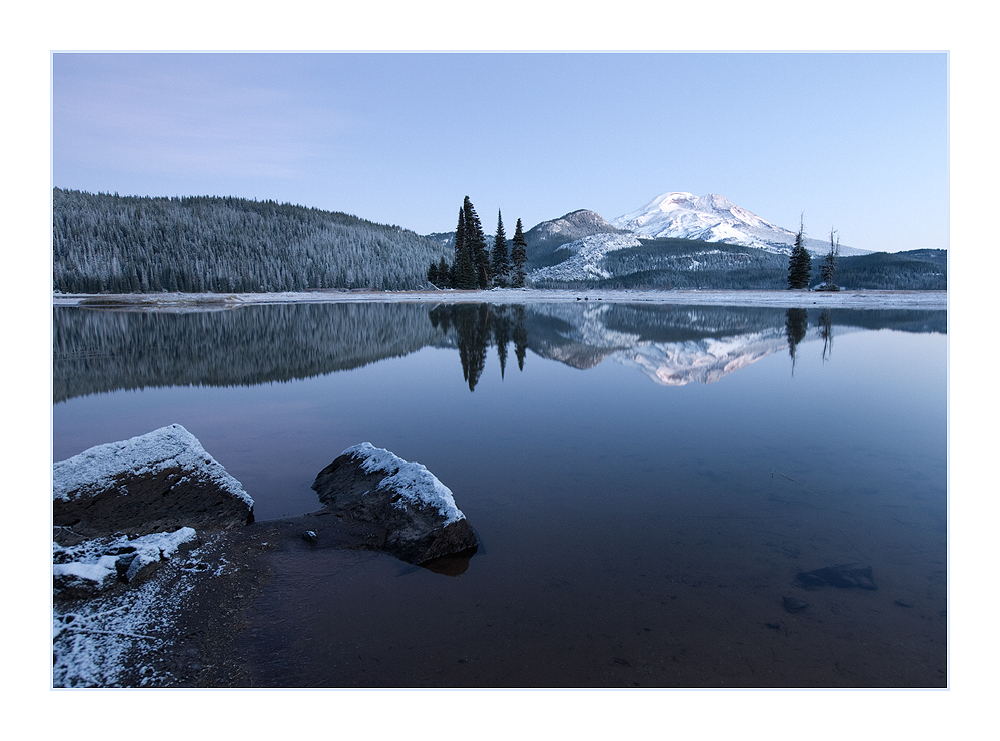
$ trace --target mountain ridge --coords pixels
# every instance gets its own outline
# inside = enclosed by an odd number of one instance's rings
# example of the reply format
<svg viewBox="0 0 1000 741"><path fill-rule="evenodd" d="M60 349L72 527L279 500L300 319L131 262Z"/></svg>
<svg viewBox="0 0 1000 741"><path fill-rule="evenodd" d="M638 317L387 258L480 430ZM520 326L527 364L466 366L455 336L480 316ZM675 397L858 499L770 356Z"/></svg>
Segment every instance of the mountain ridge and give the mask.
<svg viewBox="0 0 1000 741"><path fill-rule="evenodd" d="M793 231L773 224L742 207L735 205L723 196L712 193L697 197L688 192L675 191L661 194L638 209L612 219L609 223L642 236L653 238L683 238L751 247L781 254L790 254L796 235ZM816 258L829 253L830 243L806 237L804 243L808 251ZM840 254L844 256L868 254L872 251L841 245Z"/></svg>

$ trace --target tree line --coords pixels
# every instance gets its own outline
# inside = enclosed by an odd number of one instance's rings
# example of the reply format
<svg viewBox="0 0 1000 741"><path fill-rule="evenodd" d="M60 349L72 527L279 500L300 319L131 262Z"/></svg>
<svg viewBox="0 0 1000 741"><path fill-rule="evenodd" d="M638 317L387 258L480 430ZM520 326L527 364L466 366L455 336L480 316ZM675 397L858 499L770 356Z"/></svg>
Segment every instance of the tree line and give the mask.
<svg viewBox="0 0 1000 741"><path fill-rule="evenodd" d="M463 204L459 211L458 222L454 242L454 258L450 265L443 256L438 262L431 262L426 275L428 282L440 288L477 289L487 289L493 287L525 287L526 245L521 220L517 220L512 246L509 254L502 216L502 212L498 212L498 225L493 241L492 249L488 249L481 222L469 197L465 196Z"/></svg>
<svg viewBox="0 0 1000 741"><path fill-rule="evenodd" d="M144 197L53 189L53 290L71 293L224 292L299 291L328 288L402 290L423 287L427 262L448 254L448 249L425 237L400 227L374 223L351 215L288 204L228 197Z"/></svg>

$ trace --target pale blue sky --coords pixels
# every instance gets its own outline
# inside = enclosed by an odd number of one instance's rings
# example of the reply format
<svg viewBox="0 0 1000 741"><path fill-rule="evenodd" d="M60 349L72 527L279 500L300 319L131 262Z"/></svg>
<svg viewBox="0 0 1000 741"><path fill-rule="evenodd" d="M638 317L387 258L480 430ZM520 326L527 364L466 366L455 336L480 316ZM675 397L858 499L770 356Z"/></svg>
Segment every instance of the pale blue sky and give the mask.
<svg viewBox="0 0 1000 741"><path fill-rule="evenodd" d="M795 228L803 211L808 235L823 240L835 226L844 245L889 251L948 247L948 57L944 53L374 54L57 54L53 55L53 184L59 187L143 195L230 195L290 202L348 213L424 233L453 230L463 197L469 194L488 231L495 229L497 208L502 210L509 235L517 218L527 227L584 207L609 219L638 208L662 192L719 193L777 225Z"/></svg>

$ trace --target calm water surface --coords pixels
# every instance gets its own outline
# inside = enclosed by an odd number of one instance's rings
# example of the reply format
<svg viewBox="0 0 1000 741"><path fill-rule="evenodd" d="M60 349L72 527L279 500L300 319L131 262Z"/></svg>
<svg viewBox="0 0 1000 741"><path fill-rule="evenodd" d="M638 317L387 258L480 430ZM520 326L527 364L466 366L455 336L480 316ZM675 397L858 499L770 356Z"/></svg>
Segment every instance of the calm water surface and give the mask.
<svg viewBox="0 0 1000 741"><path fill-rule="evenodd" d="M319 508L309 484L346 447L365 440L428 466L451 490L483 542L463 575L447 577L377 553L341 552L320 560L309 550L278 555L278 570L251 612L253 626L241 645L258 686L689 687L941 687L947 684L947 337L945 312L800 310L579 303L523 306L368 304L250 306L228 311L191 313L112 312L70 308L54 309L54 460L172 423L183 424L253 495L258 520L300 514ZM838 565L870 570L875 589L803 586L798 574Z"/></svg>

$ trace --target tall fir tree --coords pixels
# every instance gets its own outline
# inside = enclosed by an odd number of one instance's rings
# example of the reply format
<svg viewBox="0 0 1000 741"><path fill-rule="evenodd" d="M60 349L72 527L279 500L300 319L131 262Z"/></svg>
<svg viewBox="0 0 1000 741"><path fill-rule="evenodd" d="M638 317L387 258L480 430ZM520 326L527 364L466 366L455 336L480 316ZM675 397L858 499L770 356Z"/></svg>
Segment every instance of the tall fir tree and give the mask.
<svg viewBox="0 0 1000 741"><path fill-rule="evenodd" d="M477 283L475 262L473 256L471 241L469 237L469 224L467 216L467 209L463 207L459 212L459 217L455 240L455 261L453 265L454 274L451 281L454 288L465 289L475 288ZM468 203L468 196L465 201Z"/></svg>
<svg viewBox="0 0 1000 741"><path fill-rule="evenodd" d="M502 219L502 213L498 211L498 224L493 247L491 266L492 276L494 285L502 287L506 287L509 281L510 263L507 250L506 239Z"/></svg>
<svg viewBox="0 0 1000 741"><path fill-rule="evenodd" d="M800 228L795 238L795 243L789 258L788 275L788 289L799 289L808 288L811 270L811 258L804 245L804 228L803 219L800 219Z"/></svg>
<svg viewBox="0 0 1000 741"><path fill-rule="evenodd" d="M464 214L466 247L472 260L475 276L473 288L477 286L482 289L489 288L490 275L489 255L481 222L469 197L465 196L463 207Z"/></svg>
<svg viewBox="0 0 1000 741"><path fill-rule="evenodd" d="M520 288L525 286L526 241L523 234L521 220L517 219L511 254L512 272L511 286Z"/></svg>

